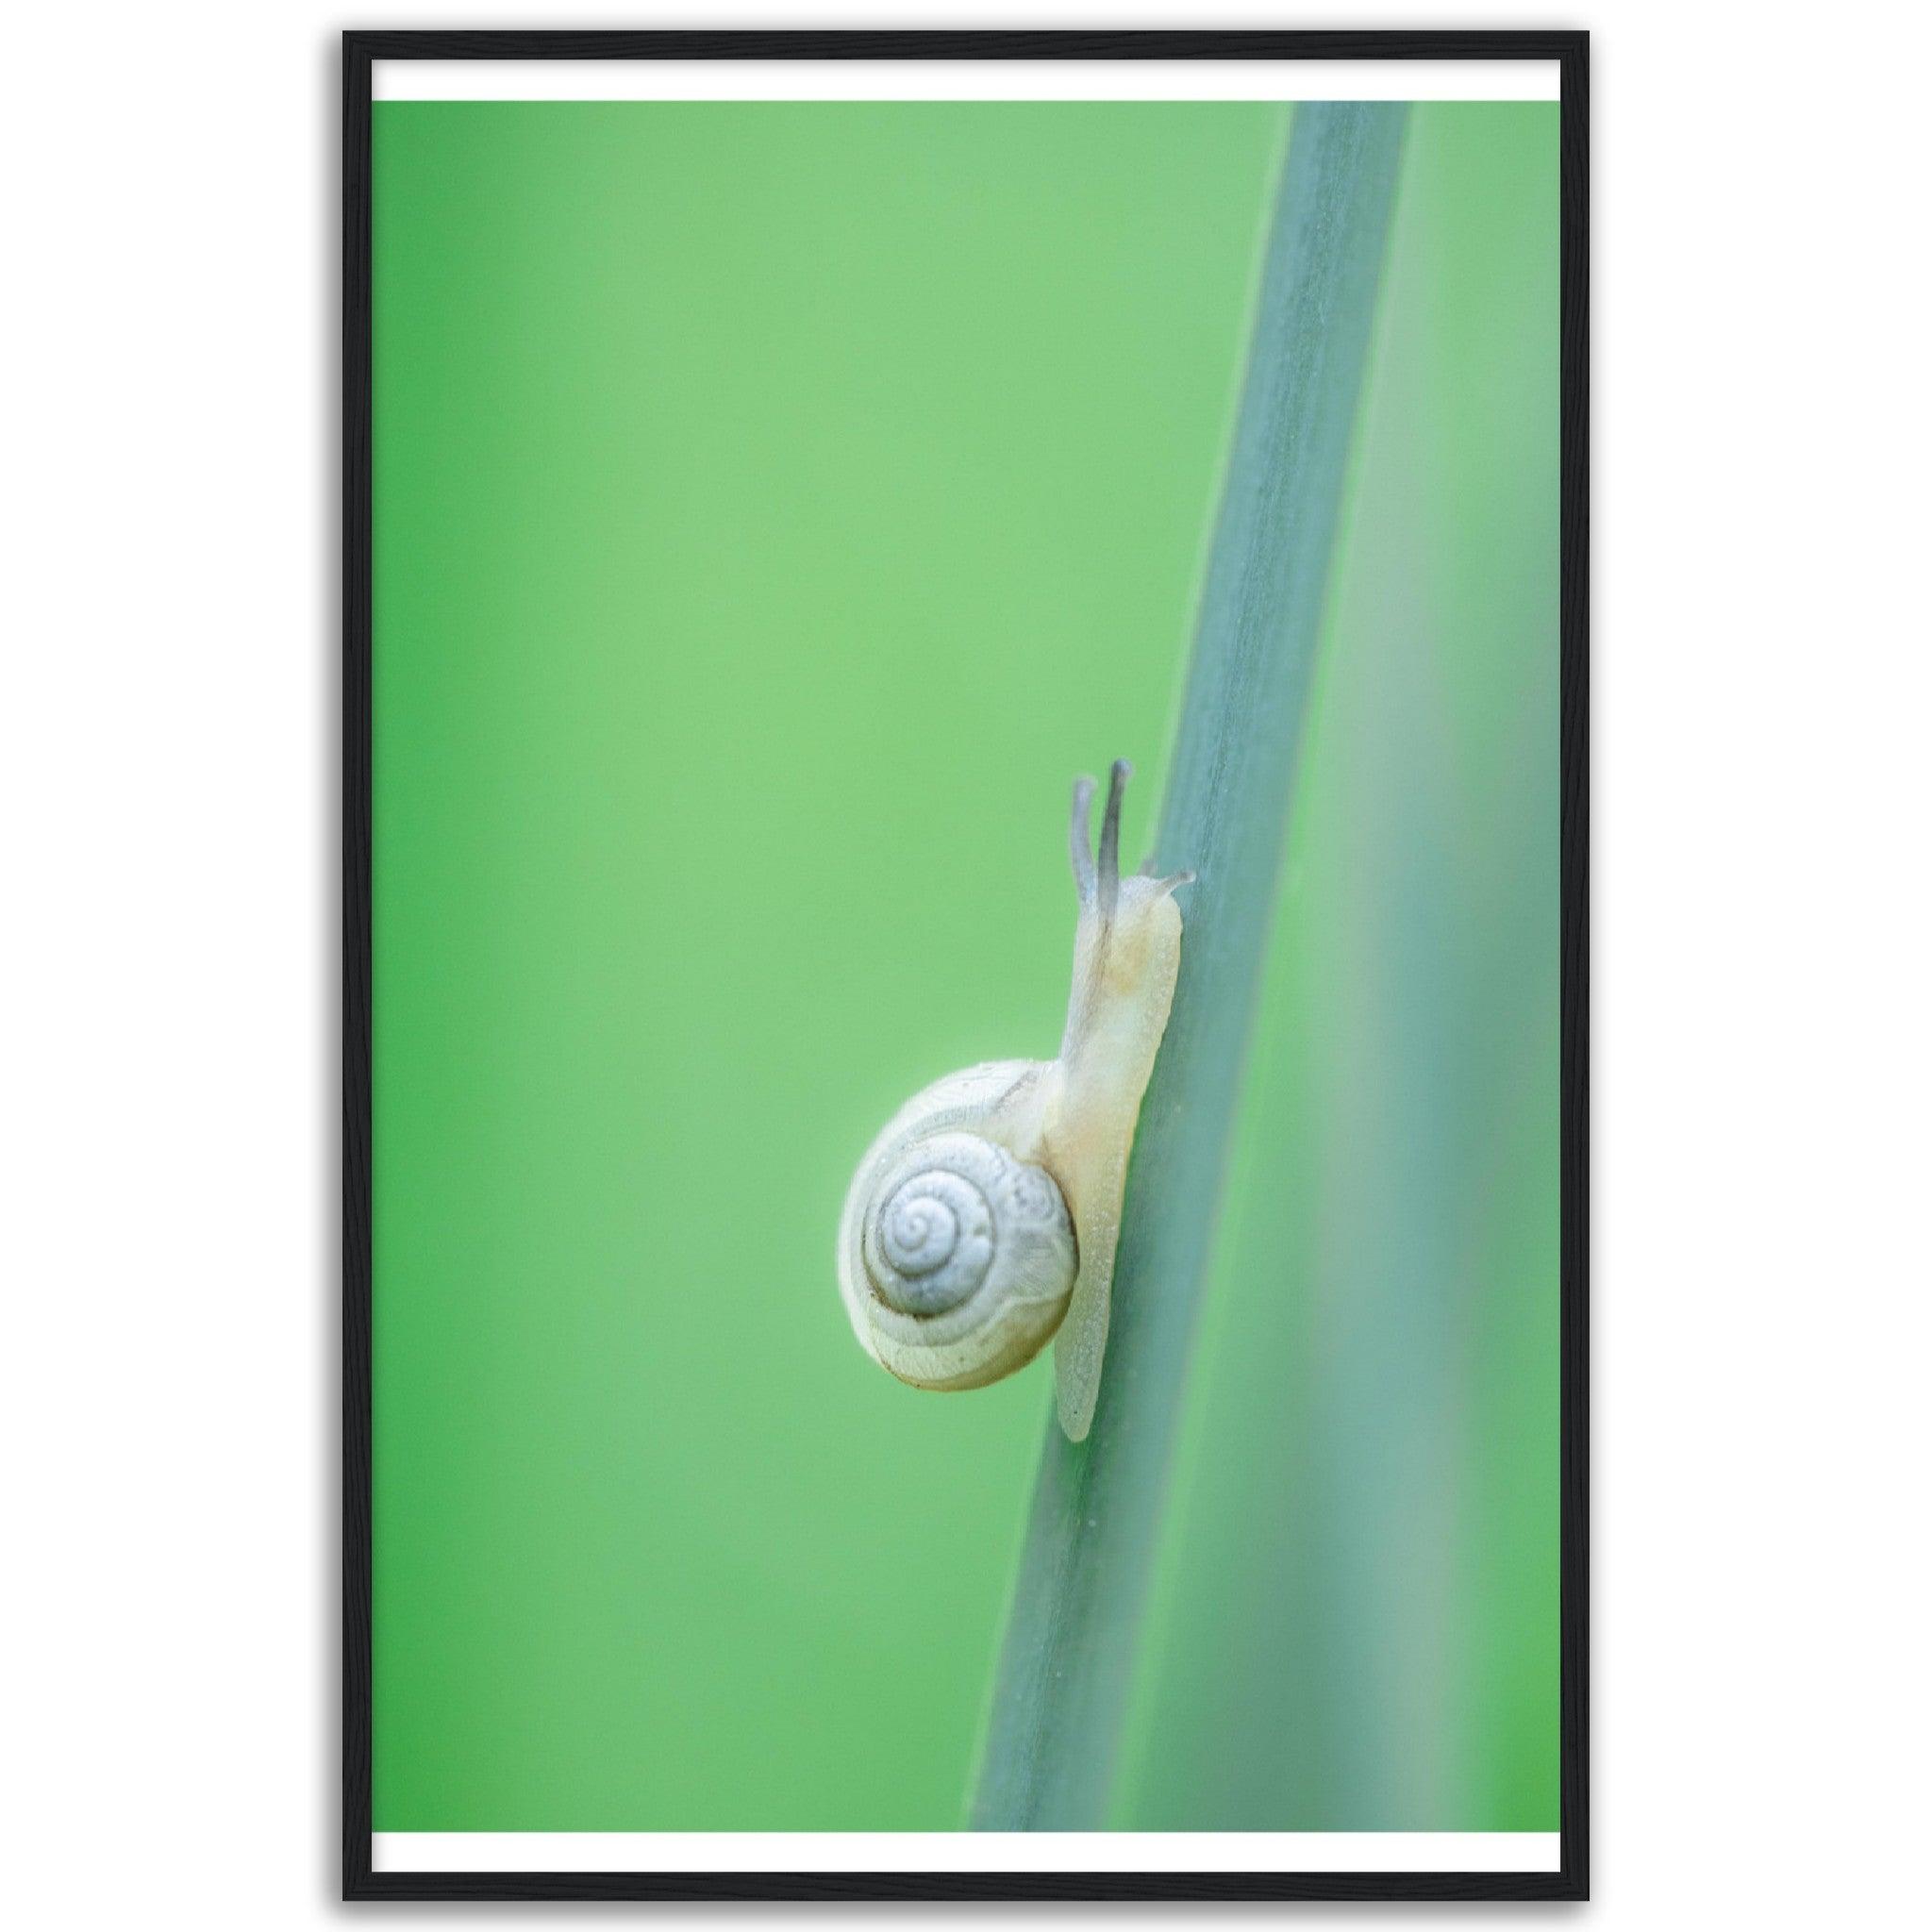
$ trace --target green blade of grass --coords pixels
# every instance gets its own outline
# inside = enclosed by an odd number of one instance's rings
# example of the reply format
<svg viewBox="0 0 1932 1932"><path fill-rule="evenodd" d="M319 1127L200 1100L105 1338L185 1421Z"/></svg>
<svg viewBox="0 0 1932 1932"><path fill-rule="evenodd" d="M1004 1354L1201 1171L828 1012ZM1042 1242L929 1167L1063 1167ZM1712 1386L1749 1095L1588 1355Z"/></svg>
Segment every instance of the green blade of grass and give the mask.
<svg viewBox="0 0 1932 1932"><path fill-rule="evenodd" d="M1253 335L1154 855L1158 871L1196 870L1199 883L1184 893L1185 937L1174 1010L1141 1116L1115 1277L1111 1333L1093 1428L1077 1445L1050 1424L993 1694L972 1823L976 1829L1093 1829L1104 1825L1199 1299L1205 1278L1274 906L1292 784L1397 173L1406 108L1390 103L1298 106L1269 231Z"/></svg>

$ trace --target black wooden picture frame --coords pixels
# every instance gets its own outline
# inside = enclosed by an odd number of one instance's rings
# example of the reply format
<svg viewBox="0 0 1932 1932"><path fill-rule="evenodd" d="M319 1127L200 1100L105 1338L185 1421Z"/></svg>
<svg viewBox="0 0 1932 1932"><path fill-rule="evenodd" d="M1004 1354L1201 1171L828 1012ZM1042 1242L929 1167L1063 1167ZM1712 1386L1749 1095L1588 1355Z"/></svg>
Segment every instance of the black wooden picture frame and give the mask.
<svg viewBox="0 0 1932 1932"><path fill-rule="evenodd" d="M342 444L343 658L342 1894L349 1899L1576 1899L1588 1897L1588 1765L1589 1528L1588 1218L1589 858L1588 559L1589 499L1588 34L1578 32L349 32L343 36ZM372 1867L371 650L372 651L371 128L373 61L438 60L1555 60L1560 65L1561 1870L1547 1873L377 1873Z"/></svg>

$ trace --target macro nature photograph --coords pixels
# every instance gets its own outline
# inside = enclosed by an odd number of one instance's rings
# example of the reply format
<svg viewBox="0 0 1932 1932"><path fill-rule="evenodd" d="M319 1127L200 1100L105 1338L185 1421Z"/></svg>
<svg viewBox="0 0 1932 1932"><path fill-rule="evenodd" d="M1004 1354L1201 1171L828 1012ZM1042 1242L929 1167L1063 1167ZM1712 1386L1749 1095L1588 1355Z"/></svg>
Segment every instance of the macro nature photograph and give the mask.
<svg viewBox="0 0 1932 1932"><path fill-rule="evenodd" d="M1426 58L1397 35L365 35L347 37L349 1084L346 1885L353 1896L1583 1896L1580 1399L1582 549L1583 35L1465 34Z"/></svg>
<svg viewBox="0 0 1932 1932"><path fill-rule="evenodd" d="M1912 1924L1932 1703L1924 1615L1926 1094L1932 1088L1924 594L1923 7L1854 0L1804 34L1740 0L1406 7L1390 27L1241 0L1199 26L1144 1L896 13L886 2L503 8L113 0L10 17L17 276L8 784L9 1492L8 1903L30 1932L158 1924L190 1897L197 1932L325 1932L426 1913L442 1932L628 1914L660 1932L758 1918L1052 1932L1071 1917L1156 1928L1453 1914L1459 1932L1588 1914L1591 1932Z"/></svg>

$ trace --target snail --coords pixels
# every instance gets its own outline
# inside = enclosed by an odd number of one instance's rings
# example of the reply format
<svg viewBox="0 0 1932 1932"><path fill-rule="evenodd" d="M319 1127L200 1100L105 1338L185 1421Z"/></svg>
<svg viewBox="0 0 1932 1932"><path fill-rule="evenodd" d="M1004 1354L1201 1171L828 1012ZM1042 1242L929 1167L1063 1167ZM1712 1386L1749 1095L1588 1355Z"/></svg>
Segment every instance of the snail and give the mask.
<svg viewBox="0 0 1932 1932"><path fill-rule="evenodd" d="M918 1388L953 1391L983 1387L1025 1367L1056 1337L1056 1398L1061 1427L1076 1442L1088 1435L1097 1399L1127 1166L1141 1101L1167 1023L1178 970L1182 920L1173 895L1193 874L1119 875L1120 801L1130 765L1113 763L1095 863L1089 823L1094 782L1083 777L1074 786L1070 843L1078 901L1072 991L1058 1058L986 1062L945 1076L918 1093L894 1115L861 1159L843 1203L838 1254L841 1295L859 1344L894 1376Z"/></svg>

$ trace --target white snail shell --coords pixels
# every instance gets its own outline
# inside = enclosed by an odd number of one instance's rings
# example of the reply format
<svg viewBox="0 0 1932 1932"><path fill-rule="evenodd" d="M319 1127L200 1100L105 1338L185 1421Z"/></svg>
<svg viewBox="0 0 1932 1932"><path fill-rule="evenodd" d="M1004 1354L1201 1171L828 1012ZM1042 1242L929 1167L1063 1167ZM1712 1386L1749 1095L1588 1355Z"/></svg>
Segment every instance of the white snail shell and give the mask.
<svg viewBox="0 0 1932 1932"><path fill-rule="evenodd" d="M1192 875L1119 877L1118 832L1121 793L1129 767L1115 762L1096 866L1088 839L1092 780L1075 785L1072 842L1080 909L1067 1027L1058 1059L988 1062L947 1076L915 1095L890 1122L860 1162L846 1197L838 1247L841 1294L859 1343L898 1379L932 1391L980 1388L1026 1365L1055 1336L1059 1420L1072 1439L1086 1436L1097 1398L1127 1160L1142 1095L1166 1023L1178 967L1181 921L1171 893Z"/></svg>
<svg viewBox="0 0 1932 1932"><path fill-rule="evenodd" d="M1061 1323L1076 1276L1076 1243L1065 1200L1052 1175L978 1132L932 1126L958 1110L983 1106L990 1089L1008 1090L1032 1078L1038 1069L1024 1061L968 1070L928 1088L899 1119L912 1129L880 1138L853 1190L867 1205L855 1223L862 1285L861 1310L873 1354L899 1378L927 1389L956 1390L984 1386L1031 1360Z"/></svg>

